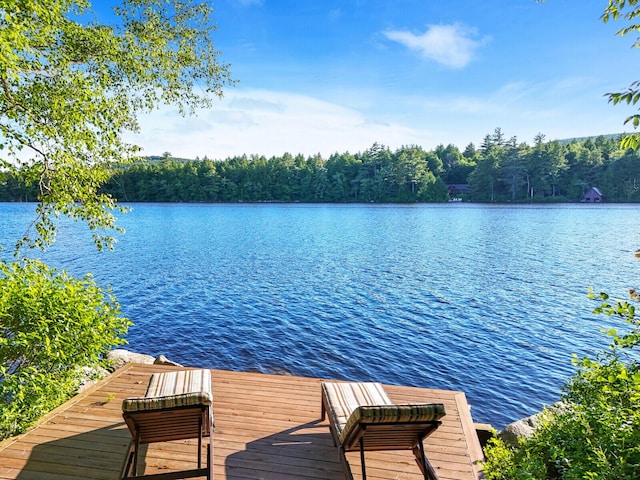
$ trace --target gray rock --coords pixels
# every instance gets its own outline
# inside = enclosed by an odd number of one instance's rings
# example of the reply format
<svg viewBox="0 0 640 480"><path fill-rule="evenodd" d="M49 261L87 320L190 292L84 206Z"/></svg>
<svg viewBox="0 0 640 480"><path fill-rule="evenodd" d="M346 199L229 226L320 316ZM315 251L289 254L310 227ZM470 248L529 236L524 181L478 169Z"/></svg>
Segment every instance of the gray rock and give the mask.
<svg viewBox="0 0 640 480"><path fill-rule="evenodd" d="M114 349L107 353L106 359L112 362L114 370L119 368L128 363L153 364L155 360L153 356L133 352L123 349Z"/></svg>
<svg viewBox="0 0 640 480"><path fill-rule="evenodd" d="M539 414L536 414L516 421L506 426L498 435L505 443L516 446L521 438L526 438L532 435L535 427L539 420Z"/></svg>
<svg viewBox="0 0 640 480"><path fill-rule="evenodd" d="M154 364L165 365L170 365L178 367L183 367L183 365L179 364L168 359L163 355L158 355L153 362Z"/></svg>
<svg viewBox="0 0 640 480"><path fill-rule="evenodd" d="M505 443L516 446L521 438L526 438L530 437L541 420L545 416L551 415L564 412L567 406L561 402L557 402L552 405L547 407L541 412L514 422L506 426L503 430L498 433L498 437L502 439Z"/></svg>

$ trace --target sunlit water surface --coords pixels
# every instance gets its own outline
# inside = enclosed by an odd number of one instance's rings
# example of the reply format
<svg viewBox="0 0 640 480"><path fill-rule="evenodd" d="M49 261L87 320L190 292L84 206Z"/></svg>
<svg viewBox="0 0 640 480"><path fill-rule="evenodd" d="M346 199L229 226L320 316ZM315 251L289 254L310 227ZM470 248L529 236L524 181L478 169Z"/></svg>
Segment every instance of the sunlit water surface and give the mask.
<svg viewBox="0 0 640 480"><path fill-rule="evenodd" d="M491 423L498 428L557 400L562 383L573 371L570 354L593 355L608 344L600 329L610 326L614 320L592 314L595 304L586 297L589 287L623 297L636 280L638 265L633 253L640 245L638 205L484 206L464 204L396 206L255 204L243 205L140 204L118 221L126 230L113 252L96 252L85 229L75 224L63 223L57 243L44 256L48 262L79 277L90 271L101 286L110 285L125 315L135 322L128 333L129 349L153 355L163 354L181 364L231 370L288 373L296 375L461 390L466 393L475 421ZM0 243L9 248L34 219L34 204L0 204Z"/></svg>

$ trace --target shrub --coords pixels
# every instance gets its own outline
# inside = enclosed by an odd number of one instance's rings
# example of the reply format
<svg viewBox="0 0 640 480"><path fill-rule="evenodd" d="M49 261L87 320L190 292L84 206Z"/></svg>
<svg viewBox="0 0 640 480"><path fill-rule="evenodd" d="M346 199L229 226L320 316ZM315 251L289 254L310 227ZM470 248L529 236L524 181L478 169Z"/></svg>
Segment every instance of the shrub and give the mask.
<svg viewBox="0 0 640 480"><path fill-rule="evenodd" d="M485 449L485 475L488 480L516 480L525 479L548 480L636 480L640 478L640 364L631 349L640 343L639 322L635 315L635 308L631 303L620 301L611 301L606 293L589 296L602 301L596 312L621 317L633 327L630 332L620 336L614 329L606 333L613 339L610 348L602 353L594 360L573 358L578 370L562 389L562 408L543 411L542 419L531 437L523 440L514 448L508 447L499 439L492 439ZM640 299L635 291L631 291L631 300L636 302Z"/></svg>
<svg viewBox="0 0 640 480"><path fill-rule="evenodd" d="M103 355L114 346L125 343L122 337L130 324L129 320L120 316L119 306L110 292L101 290L89 275L79 280L35 260L0 264L0 438L20 433L41 416L65 401L75 392L79 382L78 369L85 366L97 366L102 360Z"/></svg>

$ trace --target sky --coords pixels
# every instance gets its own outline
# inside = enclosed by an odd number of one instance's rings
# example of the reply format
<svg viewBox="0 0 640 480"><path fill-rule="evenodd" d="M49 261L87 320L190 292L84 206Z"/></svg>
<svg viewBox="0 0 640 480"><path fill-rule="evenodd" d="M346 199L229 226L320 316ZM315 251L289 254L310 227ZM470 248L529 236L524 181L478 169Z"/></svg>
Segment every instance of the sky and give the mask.
<svg viewBox="0 0 640 480"><path fill-rule="evenodd" d="M215 46L221 52L220 61L229 64L236 85L225 89L223 99L192 117L182 118L175 109L164 107L140 118L141 132L126 138L142 147L144 155L160 155L168 151L173 157L224 159L239 155L281 156L285 153L329 156L334 153L361 153L377 143L393 149L416 144L427 150L452 143L462 150L471 143L479 147L484 137L499 127L506 137L531 144L536 134L543 133L546 141L631 131L623 119L636 111L627 105L611 106L604 94L624 90L639 77L636 63L640 57L640 49L631 47L635 38L615 36L622 23L603 23L601 19L607 0L483 0L214 0Z"/></svg>

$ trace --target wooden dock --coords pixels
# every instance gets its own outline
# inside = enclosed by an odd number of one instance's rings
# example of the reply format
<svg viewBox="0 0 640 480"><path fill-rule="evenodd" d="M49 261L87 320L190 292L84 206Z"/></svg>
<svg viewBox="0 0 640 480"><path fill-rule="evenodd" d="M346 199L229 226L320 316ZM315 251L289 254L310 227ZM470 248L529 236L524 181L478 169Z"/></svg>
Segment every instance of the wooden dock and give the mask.
<svg viewBox="0 0 640 480"><path fill-rule="evenodd" d="M215 424L214 445L214 475L216 480L269 480L308 479L338 480L344 478L337 449L333 445L327 421L320 422L321 391L320 379L212 370ZM150 375L155 372L171 370L176 367L129 364L52 412L27 433L0 443L0 480L57 480L118 479L131 437L120 412L123 398L143 395ZM427 402L443 402L447 413L440 428L425 440L426 453L441 480L476 480L481 478L482 453L464 393L460 392L396 386L384 386L394 403ZM146 474L171 470L193 468L197 447L194 440L148 445L143 462ZM411 452L367 452L367 476L370 480L423 478ZM355 478L359 479L360 469L359 454L351 452L348 456Z"/></svg>

